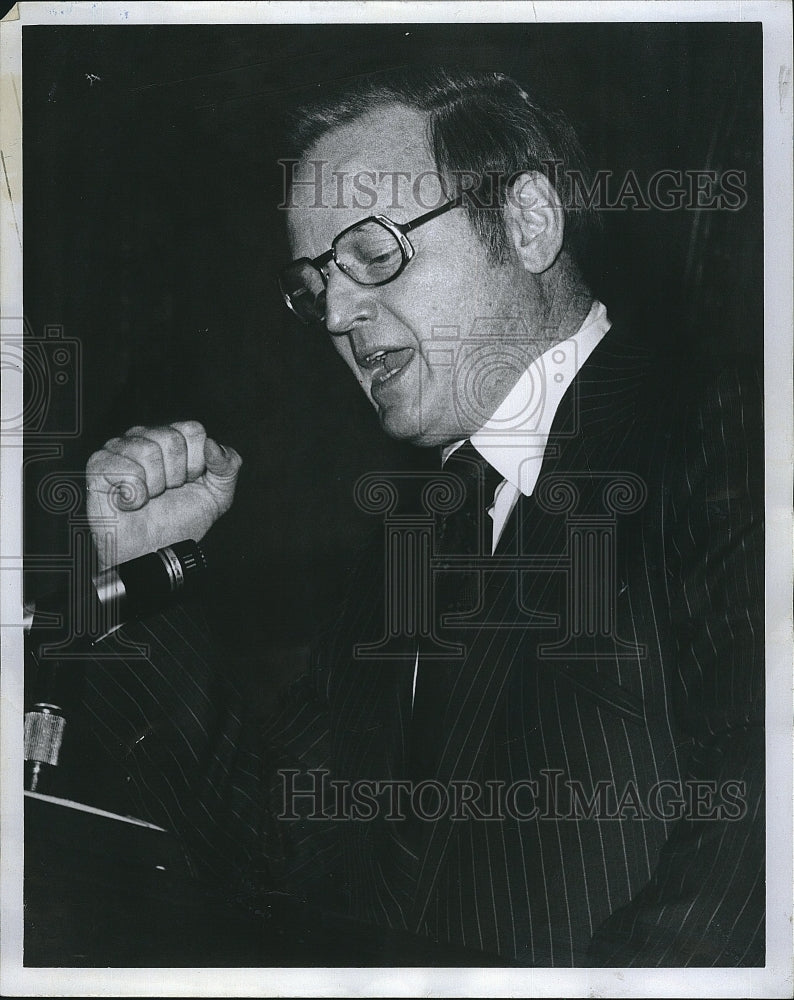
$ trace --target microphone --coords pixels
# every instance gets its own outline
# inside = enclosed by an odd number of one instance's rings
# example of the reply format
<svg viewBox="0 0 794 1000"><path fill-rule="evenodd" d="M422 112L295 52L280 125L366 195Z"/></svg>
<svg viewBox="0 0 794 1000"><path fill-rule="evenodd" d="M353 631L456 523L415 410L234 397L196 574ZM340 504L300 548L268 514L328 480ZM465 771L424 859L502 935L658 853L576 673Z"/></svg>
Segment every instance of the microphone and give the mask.
<svg viewBox="0 0 794 1000"><path fill-rule="evenodd" d="M200 592L207 576L207 562L201 547L194 540L184 540L105 570L83 581L72 581L72 586L43 596L29 609L26 632L37 651L43 646L43 653L57 653L55 646L91 646L127 622L145 617L163 610L177 602ZM53 640L53 650L48 650L42 645L48 640Z"/></svg>
<svg viewBox="0 0 794 1000"><path fill-rule="evenodd" d="M78 702L83 670L78 661L80 653L88 653L101 640L125 623L152 615L200 592L207 578L207 562L201 547L194 540L184 540L97 573L88 579L72 581L72 586L43 596L27 609L26 640L26 658L34 673L32 704L24 719L25 788L30 791L50 790L59 759L69 710Z"/></svg>

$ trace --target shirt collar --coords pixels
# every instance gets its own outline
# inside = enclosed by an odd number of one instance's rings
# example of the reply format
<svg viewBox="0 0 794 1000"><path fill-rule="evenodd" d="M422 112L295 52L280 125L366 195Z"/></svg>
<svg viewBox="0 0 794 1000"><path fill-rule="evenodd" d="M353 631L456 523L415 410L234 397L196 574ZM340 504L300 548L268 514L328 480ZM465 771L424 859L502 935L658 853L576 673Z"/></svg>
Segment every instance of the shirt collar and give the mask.
<svg viewBox="0 0 794 1000"><path fill-rule="evenodd" d="M585 362L611 326L605 307L600 301L594 300L587 316L577 332L569 338L554 345L529 366L488 421L471 438L471 443L483 458L517 489L527 496L534 490L553 420L564 395ZM463 442L457 442L443 450L442 461L446 460Z"/></svg>

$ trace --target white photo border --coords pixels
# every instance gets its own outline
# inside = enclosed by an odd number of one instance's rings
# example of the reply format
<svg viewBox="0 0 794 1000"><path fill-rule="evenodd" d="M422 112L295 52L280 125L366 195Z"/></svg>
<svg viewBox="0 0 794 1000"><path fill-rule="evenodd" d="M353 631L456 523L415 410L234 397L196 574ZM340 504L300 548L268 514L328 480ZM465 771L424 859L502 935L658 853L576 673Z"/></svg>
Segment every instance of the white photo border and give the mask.
<svg viewBox="0 0 794 1000"><path fill-rule="evenodd" d="M767 762L767 963L764 969L270 969L34 969L22 967L22 638L21 567L22 545L22 442L4 435L0 466L2 502L0 581L3 669L0 679L0 804L2 808L2 868L0 872L0 994L7 996L418 996L774 997L792 994L792 514L791 510L792 432L792 135L791 5L785 2L697 0L577 2L343 2L240 3L152 2L22 2L4 18L0 38L0 147L3 175L0 181L0 309L4 337L22 335L22 193L21 28L28 25L255 24L277 23L456 22L762 22L764 39L764 168L766 536ZM3 365L3 417L22 412L22 372Z"/></svg>

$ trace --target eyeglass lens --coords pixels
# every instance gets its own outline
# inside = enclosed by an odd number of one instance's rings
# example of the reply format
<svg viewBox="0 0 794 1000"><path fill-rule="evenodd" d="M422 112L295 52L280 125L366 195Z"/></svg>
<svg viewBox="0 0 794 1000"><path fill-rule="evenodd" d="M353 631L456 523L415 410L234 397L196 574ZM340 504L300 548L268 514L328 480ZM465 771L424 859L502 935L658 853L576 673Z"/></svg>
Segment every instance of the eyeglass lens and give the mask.
<svg viewBox="0 0 794 1000"><path fill-rule="evenodd" d="M340 268L352 278L361 284L375 285L386 281L398 271L402 263L403 257L399 242L389 230L375 220L368 220L343 235L336 244L336 261Z"/></svg>
<svg viewBox="0 0 794 1000"><path fill-rule="evenodd" d="M387 228L375 220L367 220L342 235L335 243L335 260L341 270L359 284L372 286L387 282L398 273L403 263L403 250L395 235ZM296 314L306 322L323 321L325 306L325 285L321 273L307 261L302 261L287 269L281 277L282 290Z"/></svg>
<svg viewBox="0 0 794 1000"><path fill-rule="evenodd" d="M283 272L280 278L281 289L289 305L298 317L306 323L323 322L325 309L325 285L320 271L307 261L301 261L293 264Z"/></svg>

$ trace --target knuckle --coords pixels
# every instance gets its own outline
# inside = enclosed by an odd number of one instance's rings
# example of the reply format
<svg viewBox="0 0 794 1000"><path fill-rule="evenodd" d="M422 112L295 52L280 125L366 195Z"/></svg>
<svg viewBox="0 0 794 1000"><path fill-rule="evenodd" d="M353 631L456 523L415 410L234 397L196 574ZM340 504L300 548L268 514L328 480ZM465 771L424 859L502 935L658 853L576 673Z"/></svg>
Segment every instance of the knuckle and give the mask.
<svg viewBox="0 0 794 1000"><path fill-rule="evenodd" d="M107 452L103 450L99 450L92 453L89 457L86 464L86 470L89 472L95 472L103 468L107 461Z"/></svg>
<svg viewBox="0 0 794 1000"><path fill-rule="evenodd" d="M162 449L170 456L179 458L185 454L187 450L187 443L185 437L175 429L171 427L161 428L161 436L160 441Z"/></svg>
<svg viewBox="0 0 794 1000"><path fill-rule="evenodd" d="M186 438L195 438L207 435L203 424L195 420L186 420L172 423L170 427L176 430Z"/></svg>
<svg viewBox="0 0 794 1000"><path fill-rule="evenodd" d="M142 458L149 461L155 461L161 457L161 450L160 446L157 442L147 438L141 438L137 440L137 449Z"/></svg>
<svg viewBox="0 0 794 1000"><path fill-rule="evenodd" d="M148 498L148 492L145 481L138 476L128 475L116 480L110 493L109 498L111 505L119 510L132 509L142 506Z"/></svg>

